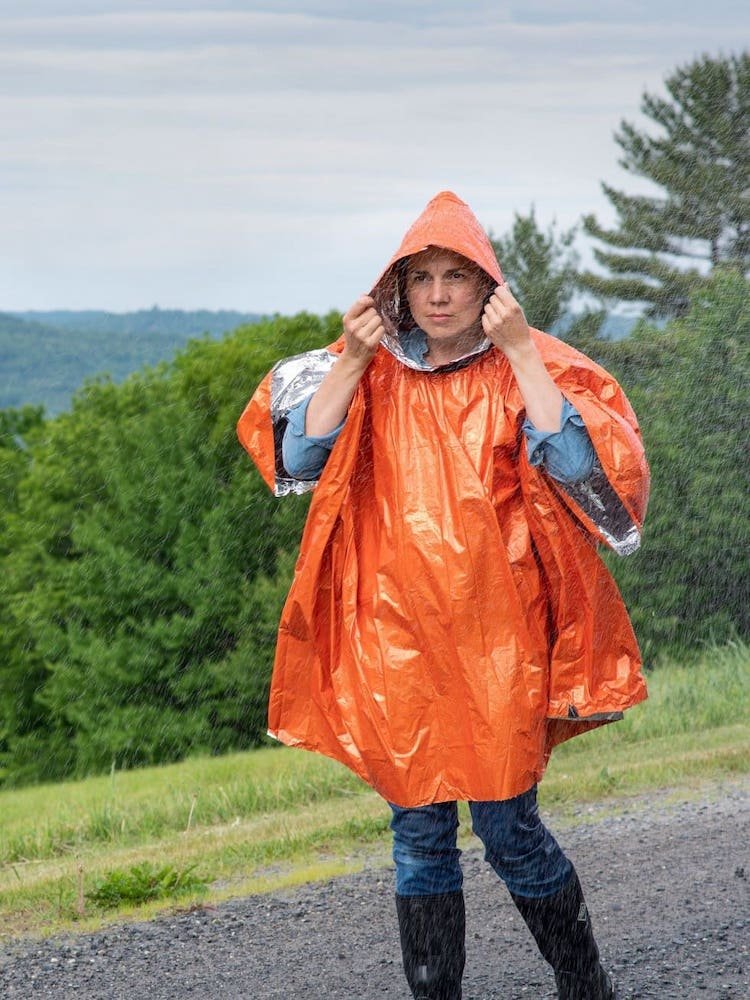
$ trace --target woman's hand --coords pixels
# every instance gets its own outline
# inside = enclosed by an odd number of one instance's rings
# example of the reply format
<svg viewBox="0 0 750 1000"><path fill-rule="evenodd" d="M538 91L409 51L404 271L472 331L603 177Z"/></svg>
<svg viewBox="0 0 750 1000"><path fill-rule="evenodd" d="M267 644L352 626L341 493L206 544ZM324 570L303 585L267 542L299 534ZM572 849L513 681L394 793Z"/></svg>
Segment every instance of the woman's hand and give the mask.
<svg viewBox="0 0 750 1000"><path fill-rule="evenodd" d="M357 367L366 368L374 356L385 333L385 328L381 317L375 308L375 302L371 296L362 295L343 316L345 344L341 359L349 362Z"/></svg>
<svg viewBox="0 0 750 1000"><path fill-rule="evenodd" d="M364 294L352 305L343 318L345 346L337 361L326 375L311 399L306 414L305 433L310 436L322 436L328 434L346 418L349 406L359 383L376 352L385 330L381 317L374 307L374 299Z"/></svg>
<svg viewBox="0 0 750 1000"><path fill-rule="evenodd" d="M524 401L527 415L537 430L560 431L563 396L546 369L532 336L522 308L506 285L496 288L486 305L482 317L482 326L487 337L507 358Z"/></svg>
<svg viewBox="0 0 750 1000"><path fill-rule="evenodd" d="M482 327L487 338L510 359L515 355L534 349L528 324L521 306L506 285L498 285L485 306L482 316Z"/></svg>

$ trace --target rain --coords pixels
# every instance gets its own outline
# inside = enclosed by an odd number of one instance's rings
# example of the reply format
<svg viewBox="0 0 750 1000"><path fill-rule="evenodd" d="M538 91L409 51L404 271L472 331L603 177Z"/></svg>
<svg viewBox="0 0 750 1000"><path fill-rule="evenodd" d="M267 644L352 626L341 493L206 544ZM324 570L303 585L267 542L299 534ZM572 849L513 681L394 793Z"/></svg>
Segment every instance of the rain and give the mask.
<svg viewBox="0 0 750 1000"><path fill-rule="evenodd" d="M0 967L6 996L413 997L419 1000L745 996L750 995L747 877L750 648L748 462L750 347L750 66L744 5L718 0L708 19L696 4L555 4L335 3L73 2L30 1L22 12L0 3L0 133L3 219L0 315Z"/></svg>

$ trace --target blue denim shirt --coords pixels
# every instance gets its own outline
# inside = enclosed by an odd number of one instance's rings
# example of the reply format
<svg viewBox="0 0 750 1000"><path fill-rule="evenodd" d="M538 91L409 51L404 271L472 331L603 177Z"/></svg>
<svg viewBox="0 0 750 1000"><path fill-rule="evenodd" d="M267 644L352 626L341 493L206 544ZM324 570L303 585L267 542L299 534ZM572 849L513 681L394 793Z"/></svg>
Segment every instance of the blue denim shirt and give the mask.
<svg viewBox="0 0 750 1000"><path fill-rule="evenodd" d="M527 417L523 424L529 459L533 466L543 465L550 476L563 483L581 482L590 475L594 463L595 453L582 419L569 400L564 399L559 431L538 431ZM305 435L305 418L311 396L288 411L282 449L284 467L292 477L302 480L318 480L345 421L324 436ZM400 336L403 349L410 359L422 364L427 350L426 338L422 330L416 329Z"/></svg>

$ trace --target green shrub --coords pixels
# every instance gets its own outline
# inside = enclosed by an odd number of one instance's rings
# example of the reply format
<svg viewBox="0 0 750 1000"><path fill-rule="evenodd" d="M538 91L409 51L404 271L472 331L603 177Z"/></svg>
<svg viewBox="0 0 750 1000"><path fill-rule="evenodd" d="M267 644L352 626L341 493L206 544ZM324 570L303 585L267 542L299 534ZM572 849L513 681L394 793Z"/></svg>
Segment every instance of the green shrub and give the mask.
<svg viewBox="0 0 750 1000"><path fill-rule="evenodd" d="M193 873L197 865L191 865L178 869L171 865L164 865L160 867L145 862L126 869L117 869L107 872L84 897L101 909L115 909L125 905L136 905L156 900L205 891L208 882Z"/></svg>

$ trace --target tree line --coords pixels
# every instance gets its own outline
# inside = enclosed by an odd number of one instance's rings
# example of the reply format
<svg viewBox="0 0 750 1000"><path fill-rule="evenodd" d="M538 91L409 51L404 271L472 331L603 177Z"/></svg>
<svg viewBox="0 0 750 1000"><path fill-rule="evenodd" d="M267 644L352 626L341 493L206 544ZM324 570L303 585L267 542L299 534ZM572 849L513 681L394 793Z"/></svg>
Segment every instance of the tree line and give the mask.
<svg viewBox="0 0 750 1000"><path fill-rule="evenodd" d="M290 578L309 498L273 499L236 442L234 425L254 386L277 359L327 344L339 337L341 317L301 314L241 327L222 341L194 341L167 363L139 371L117 386L107 378L87 383L77 394L70 410L52 419L30 406L0 411L0 782L17 784L177 759L191 753L218 753L260 745L265 739L266 699L278 618ZM613 268L613 281L633 280L643 302L644 288L655 289L649 309L666 323L643 319L630 337L613 343L598 336L602 313L591 311L565 336L611 370L625 387L639 415L653 474L653 491L643 549L626 560L608 559L626 598L648 662L665 653L685 654L707 640L750 639L750 614L746 594L750 557L747 387L750 374L750 287L746 241L749 217L725 211L719 238L675 232L624 256L652 262L648 278ZM581 276L572 264L570 242L553 231L541 233L531 213L498 240L505 270L534 325L549 326L541 307L559 313ZM672 260L682 241L691 255L704 243L708 257L685 287L687 298L667 292L667 271L653 271L665 245ZM749 77L746 59L699 60L693 67L699 83L707 63L727 64L742 82L745 120ZM681 217L665 185L661 218L664 227ZM623 215L622 236L639 233ZM652 225L658 212L643 206Z"/></svg>

